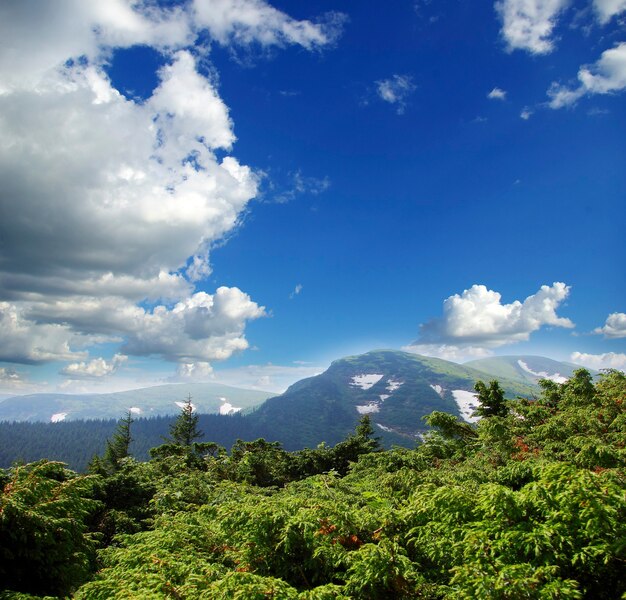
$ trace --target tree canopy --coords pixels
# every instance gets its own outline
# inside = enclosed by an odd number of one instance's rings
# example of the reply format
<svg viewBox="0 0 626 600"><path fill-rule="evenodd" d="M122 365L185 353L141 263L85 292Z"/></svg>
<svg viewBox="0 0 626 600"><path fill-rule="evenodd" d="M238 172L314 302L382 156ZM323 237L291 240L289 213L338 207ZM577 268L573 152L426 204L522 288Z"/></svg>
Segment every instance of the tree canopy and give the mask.
<svg viewBox="0 0 626 600"><path fill-rule="evenodd" d="M5 589L0 598L26 598L71 595L77 599L176 598L377 599L384 598L475 599L562 599L617 600L626 596L626 375L608 370L596 384L582 369L565 383L544 382L537 400L504 399L496 382L477 385L483 416L475 425L439 411L426 418L432 430L415 449L380 450L369 418L360 420L351 436L333 447L324 446L288 453L278 443L261 439L237 442L229 451L198 436L174 436L145 463L126 456L116 470L80 477L58 464L44 461L15 467L1 474L4 487L0 500L0 578ZM190 433L195 434L190 411L185 417Z"/></svg>

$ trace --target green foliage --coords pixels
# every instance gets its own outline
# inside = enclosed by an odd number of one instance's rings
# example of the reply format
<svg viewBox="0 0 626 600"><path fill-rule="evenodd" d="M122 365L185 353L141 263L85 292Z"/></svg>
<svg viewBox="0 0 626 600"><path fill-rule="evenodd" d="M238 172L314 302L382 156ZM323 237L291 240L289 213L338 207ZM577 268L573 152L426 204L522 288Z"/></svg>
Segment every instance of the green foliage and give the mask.
<svg viewBox="0 0 626 600"><path fill-rule="evenodd" d="M501 388L499 382L495 380L491 381L488 388L480 379L474 386L478 396L479 406L476 411L477 415L484 418L489 417L506 417L508 413L508 408L505 402L504 396L504 392Z"/></svg>
<svg viewBox="0 0 626 600"><path fill-rule="evenodd" d="M74 593L77 599L172 598L176 599L263 598L310 600L343 599L562 599L617 600L626 593L626 375L616 371L606 372L595 385L583 370L564 384L542 383L538 400L504 400L497 385L483 386L484 408L492 412L473 426L441 411L426 418L433 430L417 448L381 451L368 418L362 420L353 433L333 447L324 445L290 454L278 442L237 440L229 453L216 443L165 444L155 450L150 463L121 459L119 469L100 478L77 478L57 465L53 480L34 466L22 467L24 483L32 470L30 488L49 485L51 494L59 482L88 481L103 505L92 527L103 533L97 572ZM83 582L89 562L82 571L65 574L65 594ZM62 528L75 526L71 505L59 507ZM85 526L76 530L76 540L92 549ZM50 593L53 588L29 589L13 587L15 591ZM114 525L105 531L101 523L108 518ZM15 470L8 481L20 480Z"/></svg>
<svg viewBox="0 0 626 600"><path fill-rule="evenodd" d="M93 567L95 545L86 534L86 521L98 504L88 497L92 494L94 481L92 477L78 477L66 470L61 463L42 461L17 467L9 471L9 480L4 487L0 499L0 579L5 589L35 594L65 595L69 593L87 578Z"/></svg>
<svg viewBox="0 0 626 600"><path fill-rule="evenodd" d="M190 394L182 407L179 416L170 428L171 443L177 445L189 447L197 439L201 438L204 434L198 428L198 415L195 411L191 401Z"/></svg>

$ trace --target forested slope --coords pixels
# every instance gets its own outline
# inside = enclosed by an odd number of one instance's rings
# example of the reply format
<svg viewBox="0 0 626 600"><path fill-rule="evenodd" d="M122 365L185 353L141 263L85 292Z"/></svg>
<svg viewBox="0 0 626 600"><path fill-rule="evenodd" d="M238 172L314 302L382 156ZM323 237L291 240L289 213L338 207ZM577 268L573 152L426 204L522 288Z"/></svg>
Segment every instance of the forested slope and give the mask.
<svg viewBox="0 0 626 600"><path fill-rule="evenodd" d="M626 593L626 411L626 375L615 371L605 374L595 385L587 371L579 370L565 385L544 380L539 400L505 400L497 383L478 385L481 421L472 426L447 413L433 412L427 419L434 431L418 448L381 451L366 415L352 435L335 446L289 453L266 441L238 442L229 454L216 444L199 443L198 417L185 409L170 430L170 441L153 450L151 461L140 463L127 456L132 429L130 420L120 422L103 455L91 464L91 476L77 476L58 463L40 462L5 471L0 505L0 578L6 590L0 598L29 598L25 594L70 596L81 599L172 598L378 599L382 598L619 599Z"/></svg>

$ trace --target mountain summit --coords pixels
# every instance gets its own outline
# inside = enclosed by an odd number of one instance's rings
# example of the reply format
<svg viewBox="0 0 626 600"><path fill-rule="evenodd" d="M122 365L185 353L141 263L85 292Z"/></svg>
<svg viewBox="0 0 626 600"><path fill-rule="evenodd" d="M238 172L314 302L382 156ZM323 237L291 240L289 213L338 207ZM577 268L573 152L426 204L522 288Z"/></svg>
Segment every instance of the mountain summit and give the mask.
<svg viewBox="0 0 626 600"><path fill-rule="evenodd" d="M410 444L428 429L421 418L435 410L450 412L468 421L473 421L472 414L476 405L474 382L492 378L488 373L444 360L391 350L377 350L360 355L346 357L333 362L324 373L295 383L284 394L270 399L256 409L249 417L268 438L281 440L288 449L316 445L323 441L329 444L337 443L351 431L361 415L368 414L379 433L387 443ZM508 396L531 396L537 388L530 382L501 378L500 383Z"/></svg>

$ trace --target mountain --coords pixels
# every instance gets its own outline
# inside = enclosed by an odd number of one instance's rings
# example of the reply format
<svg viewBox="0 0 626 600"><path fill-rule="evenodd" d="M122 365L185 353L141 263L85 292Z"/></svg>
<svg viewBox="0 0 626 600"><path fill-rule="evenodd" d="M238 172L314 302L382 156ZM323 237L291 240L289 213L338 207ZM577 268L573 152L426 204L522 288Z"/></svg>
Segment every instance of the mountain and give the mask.
<svg viewBox="0 0 626 600"><path fill-rule="evenodd" d="M552 380L558 383L562 383L572 376L573 371L582 367L571 363L562 362L539 356L522 356L500 356L475 360L464 363L464 366L480 370L497 379L504 378L520 382L534 384L543 378ZM597 373L590 370L593 375Z"/></svg>
<svg viewBox="0 0 626 600"><path fill-rule="evenodd" d="M334 445L352 431L361 414L369 414L377 430L387 444L413 445L416 437L428 430L421 418L435 410L450 412L470 422L475 405L474 384L478 379L488 380L491 376L483 371L443 360L398 351L380 350L336 360L324 373L295 383L284 394L267 400L248 416L254 427L269 439L278 439L289 449L315 446L322 441ZM500 377L500 384L509 397L533 395L538 390L533 383Z"/></svg>
<svg viewBox="0 0 626 600"><path fill-rule="evenodd" d="M55 422L88 419L118 419L129 410L137 417L147 417L178 414L183 403L190 394L197 412L227 414L248 410L258 405L268 398L273 393L238 388L214 383L195 383L193 384L170 384L121 392L102 394L37 394L11 397L0 401L0 421Z"/></svg>

